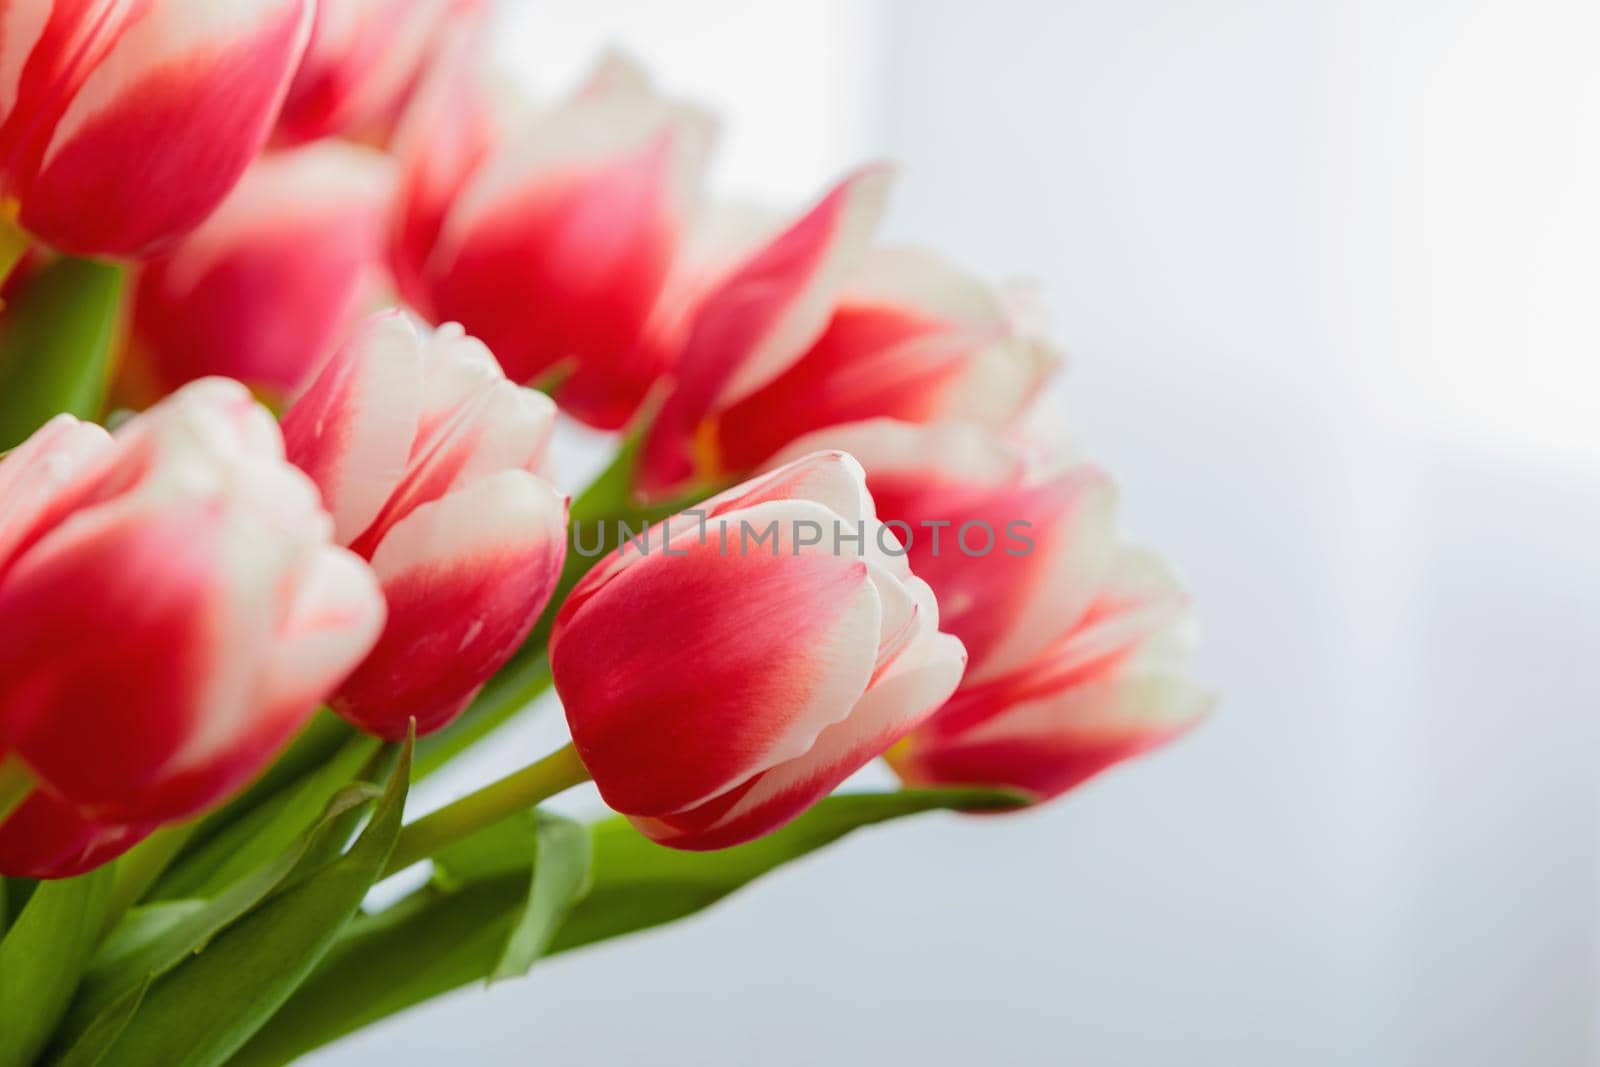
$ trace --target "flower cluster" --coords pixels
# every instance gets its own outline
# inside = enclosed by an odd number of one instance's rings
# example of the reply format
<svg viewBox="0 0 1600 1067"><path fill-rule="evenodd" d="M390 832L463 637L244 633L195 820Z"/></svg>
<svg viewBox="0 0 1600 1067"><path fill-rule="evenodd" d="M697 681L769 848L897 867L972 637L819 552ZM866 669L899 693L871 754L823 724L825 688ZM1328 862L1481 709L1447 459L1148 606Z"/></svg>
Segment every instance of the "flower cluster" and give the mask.
<svg viewBox="0 0 1600 1067"><path fill-rule="evenodd" d="M124 908L153 889L206 885L206 857L263 837L264 811L296 811L283 798L386 773L318 746L319 736L408 751L418 736L452 754L552 684L564 708L573 746L403 829L371 878L488 831L583 778L648 841L688 852L728 848L779 831L881 756L914 796L972 810L1044 800L1178 735L1204 715L1209 699L1186 674L1192 622L1185 592L1159 558L1122 540L1106 474L1029 436L1025 415L1060 363L1030 289L988 285L927 250L877 240L894 175L881 164L859 168L789 217L722 203L704 188L717 125L701 108L663 93L627 58L607 55L567 98L533 107L482 70L490 5L469 0L17 0L0 10L0 251L8 278L0 327L0 421L34 431L0 461L0 876L58 880L98 869L166 826L161 849L120 867ZM576 502L555 489L548 448L560 417L628 434L613 469ZM88 289L78 256L111 262L128 285Z"/></svg>

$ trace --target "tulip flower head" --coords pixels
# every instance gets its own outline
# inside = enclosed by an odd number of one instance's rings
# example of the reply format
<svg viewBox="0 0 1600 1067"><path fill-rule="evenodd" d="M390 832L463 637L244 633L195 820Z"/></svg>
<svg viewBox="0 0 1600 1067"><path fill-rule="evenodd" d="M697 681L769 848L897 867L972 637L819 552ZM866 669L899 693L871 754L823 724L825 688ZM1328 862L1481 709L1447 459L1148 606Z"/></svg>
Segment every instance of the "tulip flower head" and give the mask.
<svg viewBox="0 0 1600 1067"><path fill-rule="evenodd" d="M0 751L21 764L37 789L0 827L0 871L58 877L110 857L161 823L184 819L218 802L262 770L371 647L382 625L383 605L375 580L359 558L332 544L332 523L319 505L314 485L285 461L277 424L237 383L213 379L192 384L125 425L115 436L66 416L58 417L0 462Z"/></svg>
<svg viewBox="0 0 1600 1067"><path fill-rule="evenodd" d="M362 296L375 287L381 266L393 172L387 158L376 152L332 141L261 157L215 214L167 254L149 263L139 274L134 310L135 360L129 373L144 380L133 382L160 395L196 378L219 374L234 378L269 396L284 399L299 393L354 324Z"/></svg>
<svg viewBox="0 0 1600 1067"><path fill-rule="evenodd" d="M555 587L566 554L566 500L540 475L554 421L554 406L544 395L509 383L488 350L454 325L423 332L404 314L375 316L331 361L283 419L289 457L315 480L334 519L338 540L372 563L388 604L388 622L376 647L334 698L332 707L366 731L391 739L403 738L413 717L420 735L446 726L521 645Z"/></svg>
<svg viewBox="0 0 1600 1067"><path fill-rule="evenodd" d="M879 419L822 432L795 443L794 452L820 447L847 448L867 466L869 484L885 520L908 532L910 565L935 589L947 628L966 644L972 661L960 688L942 709L889 753L891 764L908 784L1004 786L1047 799L1064 792L1117 763L1164 744L1202 719L1211 702L1186 676L1194 629L1186 594L1160 558L1122 542L1115 531L1113 487L1101 473L1088 465L1042 461L1040 456L973 424L945 423L923 426Z"/></svg>
<svg viewBox="0 0 1600 1067"><path fill-rule="evenodd" d="M314 7L313 0L9 0L0 11L0 199L13 201L24 229L57 249L81 255L144 256L198 225L222 201L265 142L306 42Z"/></svg>
<svg viewBox="0 0 1600 1067"><path fill-rule="evenodd" d="M869 247L887 197L888 172L870 167L843 182L794 225L757 249L703 295L687 317L680 353L672 360L675 389L651 429L642 476L643 491L659 497L695 480L720 480L756 469L796 438L825 427L881 416L919 422L958 417L1000 428L1017 415L1060 361L1039 328L1033 302L1020 290L995 290L919 249Z"/></svg>
<svg viewBox="0 0 1600 1067"><path fill-rule="evenodd" d="M593 425L615 429L629 418L661 372L644 340L697 195L715 128L699 109L660 95L637 67L615 55L605 58L575 95L516 130L492 134L468 78L460 69L440 71L439 84L420 91L416 112L403 126L400 150L410 171L398 231L396 272L410 300L436 321L458 321L489 346L514 382L558 375L563 408Z"/></svg>
<svg viewBox="0 0 1600 1067"><path fill-rule="evenodd" d="M893 537L877 522L859 464L840 452L812 455L739 487L653 529L654 545L630 543L596 567L574 590L558 616L550 647L553 674L579 753L607 803L659 843L684 849L718 849L765 834L796 816L920 723L956 689L966 657L958 639L940 632L938 608L927 585L910 573Z"/></svg>

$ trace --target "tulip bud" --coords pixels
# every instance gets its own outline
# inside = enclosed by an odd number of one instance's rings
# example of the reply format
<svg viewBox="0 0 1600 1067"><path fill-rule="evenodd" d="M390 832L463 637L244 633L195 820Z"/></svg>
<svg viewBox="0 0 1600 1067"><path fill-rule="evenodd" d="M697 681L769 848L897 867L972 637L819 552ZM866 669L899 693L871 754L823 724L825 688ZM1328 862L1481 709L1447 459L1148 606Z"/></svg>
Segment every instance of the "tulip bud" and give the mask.
<svg viewBox="0 0 1600 1067"><path fill-rule="evenodd" d="M62 415L0 463L0 750L21 764L36 789L0 828L0 859L7 874L74 870L136 840L155 824L188 818L222 800L263 768L372 645L382 622L382 601L370 572L352 554L331 545L332 526L308 480L284 461L278 427L239 384L216 379L195 383L125 425L114 437ZM28 828L70 826L78 844L69 856Z"/></svg>
<svg viewBox="0 0 1600 1067"><path fill-rule="evenodd" d="M577 750L607 803L662 845L697 850L726 847L767 833L795 817L917 725L955 690L966 658L958 640L939 631L938 609L926 584L911 575L892 535L877 523L859 465L842 453L819 453L753 480L653 529L644 544L630 542L591 571L562 606L550 642L551 665Z"/></svg>
<svg viewBox="0 0 1600 1067"><path fill-rule="evenodd" d="M477 0L319 0L314 25L304 58L290 86L278 124L278 137L290 144L337 136L378 143L386 139L440 40L448 33L450 20L474 17L483 5Z"/></svg>
<svg viewBox="0 0 1600 1067"><path fill-rule="evenodd" d="M223 200L265 141L305 44L313 11L313 0L150 0L128 3L15 0L0 16L0 198L18 201L22 226L41 240L75 255L140 256L197 226Z"/></svg>
<svg viewBox="0 0 1600 1067"><path fill-rule="evenodd" d="M695 476L714 480L754 470L790 442L810 431L869 418L890 417L917 422L957 417L1000 428L1017 415L1060 360L1042 338L1020 291L997 291L919 249L867 249L887 189L885 172L870 169L846 181L796 225L766 246L706 295L692 316L676 370L677 389L652 429L642 480L646 492L660 496Z"/></svg>
<svg viewBox="0 0 1600 1067"><path fill-rule="evenodd" d="M386 157L372 151L330 142L261 157L217 212L168 254L148 264L139 276L134 315L135 356L128 371L135 385L161 395L201 376L222 375L243 381L261 393L285 399L302 389L353 324L363 293L376 284L394 175Z"/></svg>
<svg viewBox="0 0 1600 1067"><path fill-rule="evenodd" d="M554 406L544 395L510 384L485 347L452 325L424 334L403 314L376 316L336 355L283 419L289 457L315 480L334 519L338 539L372 564L388 603L388 622L374 650L331 701L335 710L366 731L391 739L403 738L413 717L420 735L445 727L521 645L557 584L566 553L566 501L540 474L554 421Z"/></svg>
<svg viewBox="0 0 1600 1067"><path fill-rule="evenodd" d="M967 645L972 658L966 677L948 704L888 754L892 765L909 784L1008 786L1048 799L1117 763L1163 744L1191 728L1209 709L1210 698L1189 681L1186 670L1194 629L1187 597L1167 567L1151 553L1124 545L1115 533L1113 489L1101 473L1082 464L1046 465L1040 458L976 425L949 423L923 426L879 420L824 431L794 443L793 453L824 446L848 449L863 462L884 519L909 533L909 563L936 591L946 624Z"/></svg>
<svg viewBox="0 0 1600 1067"><path fill-rule="evenodd" d="M440 165L431 158L431 138L416 137L407 161L430 172L428 181L408 181L405 188L425 191L403 208L400 275L418 289L416 303L438 321L460 321L494 351L510 378L523 383L547 374L561 376L560 401L575 416L605 429L623 425L662 371L644 339L697 193L713 134L712 122L698 110L658 94L640 70L611 55L575 95L491 147L474 168L450 168L461 183L453 197L440 196ZM443 139L450 149L478 141L477 136L445 132ZM439 110L436 116L446 125L463 121L456 110Z"/></svg>

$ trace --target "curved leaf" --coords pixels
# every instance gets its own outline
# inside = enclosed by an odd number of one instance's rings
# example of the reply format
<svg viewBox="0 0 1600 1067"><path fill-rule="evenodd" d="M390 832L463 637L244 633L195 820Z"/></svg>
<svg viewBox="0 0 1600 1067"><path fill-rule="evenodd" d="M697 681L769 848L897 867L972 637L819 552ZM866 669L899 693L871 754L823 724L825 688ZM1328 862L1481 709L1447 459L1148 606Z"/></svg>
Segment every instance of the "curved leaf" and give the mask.
<svg viewBox="0 0 1600 1067"><path fill-rule="evenodd" d="M53 1061L53 1067L96 1067L120 1036L137 1012L154 978L148 977L123 995L94 1021L64 1055Z"/></svg>
<svg viewBox="0 0 1600 1067"><path fill-rule="evenodd" d="M489 980L494 981L526 975L547 951L559 929L574 907L591 888L593 854L589 827L568 819L542 813L530 813L533 817L536 852L530 890L526 905L511 931Z"/></svg>
<svg viewBox="0 0 1600 1067"><path fill-rule="evenodd" d="M528 900L527 870L537 845L526 833L511 833L504 823L465 841L438 858L444 877L384 911L353 922L341 944L236 1058L229 1067L275 1067L372 1023L447 992L494 975ZM591 828L593 847L592 887L557 932L547 951L557 953L679 919L700 911L762 875L874 823L936 810L1000 810L1023 803L1016 794L983 790L926 790L831 796L786 827L761 840L719 852L677 852L651 843L621 818L608 819Z"/></svg>
<svg viewBox="0 0 1600 1067"><path fill-rule="evenodd" d="M40 883L0 944L0 1066L25 1067L33 1063L46 1044L76 991L85 965L99 937L112 884L110 866L74 878Z"/></svg>
<svg viewBox="0 0 1600 1067"><path fill-rule="evenodd" d="M160 978L151 988L142 1007L102 1062L108 1067L160 1064L164 1067L212 1067L223 1064L288 1000L334 943L387 862L399 832L409 780L411 746L408 742L366 829L346 854L292 884L220 934L202 951Z"/></svg>

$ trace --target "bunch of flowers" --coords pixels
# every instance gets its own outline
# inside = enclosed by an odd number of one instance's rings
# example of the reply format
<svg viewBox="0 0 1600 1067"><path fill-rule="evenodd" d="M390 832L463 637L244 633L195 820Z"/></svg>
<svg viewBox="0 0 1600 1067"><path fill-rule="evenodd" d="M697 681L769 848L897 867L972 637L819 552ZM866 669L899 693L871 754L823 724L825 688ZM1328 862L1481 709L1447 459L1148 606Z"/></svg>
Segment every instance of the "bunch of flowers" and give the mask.
<svg viewBox="0 0 1600 1067"><path fill-rule="evenodd" d="M861 826L928 811L1011 812L1049 799L1191 727L1209 704L1185 673L1192 620L1183 590L1159 558L1121 540L1108 476L1027 433L1025 415L1058 363L1027 292L989 286L927 252L875 240L893 175L869 165L788 217L712 201L703 188L716 122L611 55L567 99L534 107L482 71L488 12L472 0L7 0L0 8L0 267L0 757L0 1064L275 1064L469 982L519 975L550 955L674 920ZM553 686L573 742L421 818L404 818L408 788L496 732ZM555 490L548 446L562 418L619 433L615 462L575 501ZM585 825L538 805L590 779L615 817ZM834 792L880 756L904 785L891 792ZM372 886L427 861L418 871L370 908Z"/></svg>

